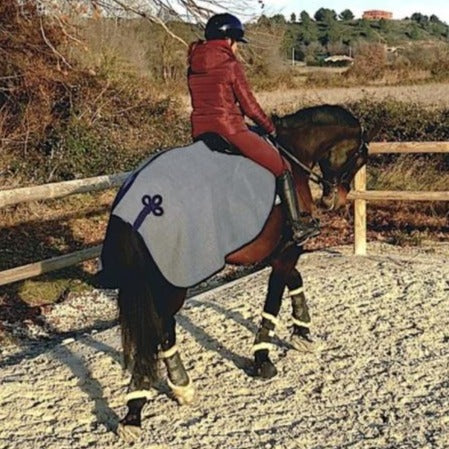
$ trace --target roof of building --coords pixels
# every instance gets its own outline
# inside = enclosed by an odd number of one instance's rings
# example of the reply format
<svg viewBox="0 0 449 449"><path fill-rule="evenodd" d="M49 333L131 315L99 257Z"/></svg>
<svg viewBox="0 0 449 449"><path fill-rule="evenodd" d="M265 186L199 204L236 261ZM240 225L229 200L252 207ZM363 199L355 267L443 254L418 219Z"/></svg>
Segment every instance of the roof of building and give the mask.
<svg viewBox="0 0 449 449"><path fill-rule="evenodd" d="M324 59L325 62L338 62L345 61L352 62L353 60L353 58L349 56L345 55L332 55L334 56L330 56Z"/></svg>

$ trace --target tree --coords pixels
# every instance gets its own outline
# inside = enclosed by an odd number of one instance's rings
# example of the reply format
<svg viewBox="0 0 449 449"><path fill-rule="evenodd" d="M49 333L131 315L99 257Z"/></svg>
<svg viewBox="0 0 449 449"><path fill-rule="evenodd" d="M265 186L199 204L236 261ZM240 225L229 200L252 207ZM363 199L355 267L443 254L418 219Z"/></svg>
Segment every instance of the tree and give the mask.
<svg viewBox="0 0 449 449"><path fill-rule="evenodd" d="M321 22L331 23L333 21L337 20L337 15L335 11L327 8L319 8L321 9L317 10L314 16L315 20Z"/></svg>
<svg viewBox="0 0 449 449"><path fill-rule="evenodd" d="M269 19L266 15L262 14L258 19L257 21L257 25L269 27L270 25L270 17Z"/></svg>
<svg viewBox="0 0 449 449"><path fill-rule="evenodd" d="M181 21L200 24L204 25L210 16L218 9L223 7L221 0L209 0L205 2L198 0L140 0L136 1L124 0L60 0L56 2L49 0L30 0L37 3L48 4L50 8L60 11L64 8L71 10L82 8L90 9L93 16L103 14L108 17L123 17L132 18L139 17L161 26L166 32L186 46L189 46L184 40L171 30L169 22ZM264 7L263 0L229 0L226 4L227 9L232 13L241 16L250 11ZM170 21L166 21L166 17L170 17Z"/></svg>
<svg viewBox="0 0 449 449"><path fill-rule="evenodd" d="M300 19L301 23L307 23L311 21L312 20L310 16L307 11L303 10L300 14Z"/></svg>
<svg viewBox="0 0 449 449"><path fill-rule="evenodd" d="M413 14L412 13L411 20L416 22L422 25L426 24L429 20L429 17L418 12Z"/></svg>
<svg viewBox="0 0 449 449"><path fill-rule="evenodd" d="M410 39L414 40L418 40L420 36L420 30L417 24L415 23L413 23L410 30L406 33L409 37Z"/></svg>
<svg viewBox="0 0 449 449"><path fill-rule="evenodd" d="M300 27L299 40L306 45L318 40L318 28L316 22L312 20L310 16L306 11L302 11L300 15L301 21Z"/></svg>
<svg viewBox="0 0 449 449"><path fill-rule="evenodd" d="M332 23L334 24L329 25L327 32L327 43L334 43L341 42L342 38L342 32L341 25L340 25L336 22Z"/></svg>
<svg viewBox="0 0 449 449"><path fill-rule="evenodd" d="M345 9L339 14L339 18L343 21L349 21L354 20L355 17L351 10L347 9Z"/></svg>
<svg viewBox="0 0 449 449"><path fill-rule="evenodd" d="M290 20L291 23L296 23L297 19L296 15L293 11L293 13L291 13Z"/></svg>
<svg viewBox="0 0 449 449"><path fill-rule="evenodd" d="M270 19L271 22L278 25L281 24L286 24L287 22L285 16L282 14L274 14Z"/></svg>
<svg viewBox="0 0 449 449"><path fill-rule="evenodd" d="M437 17L439 16L437 16L433 14L434 15L431 15L429 19L431 23L436 23L440 24L441 22L441 20Z"/></svg>
<svg viewBox="0 0 449 449"><path fill-rule="evenodd" d="M321 57L326 54L326 49L318 42L314 42L305 48L304 47L305 60L308 66L309 65L316 65L318 62L321 55Z"/></svg>
<svg viewBox="0 0 449 449"><path fill-rule="evenodd" d="M289 60L292 55L292 47L295 51L295 60L301 60L304 56L301 50L300 39L300 26L296 25L297 26L290 26L286 28L281 44L281 53L285 55Z"/></svg>
<svg viewBox="0 0 449 449"><path fill-rule="evenodd" d="M317 24L313 21L311 21L307 24L302 24L300 30L299 36L299 40L306 45L310 45L312 43L317 41L318 39L318 29Z"/></svg>
<svg viewBox="0 0 449 449"><path fill-rule="evenodd" d="M391 30L392 27L391 22L390 20L386 20L383 18L381 18L379 22L379 29L383 31L383 32L387 32Z"/></svg>

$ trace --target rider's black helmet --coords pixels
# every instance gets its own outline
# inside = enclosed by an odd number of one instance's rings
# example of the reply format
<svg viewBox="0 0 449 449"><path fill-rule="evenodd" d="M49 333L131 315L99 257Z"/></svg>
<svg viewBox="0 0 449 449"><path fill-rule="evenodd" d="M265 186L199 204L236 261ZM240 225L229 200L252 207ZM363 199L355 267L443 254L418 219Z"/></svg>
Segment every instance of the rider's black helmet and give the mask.
<svg viewBox="0 0 449 449"><path fill-rule="evenodd" d="M227 13L217 14L210 18L206 25L205 32L205 36L206 40L226 39L227 38L244 43L249 42L244 37L244 27L240 20L236 17Z"/></svg>

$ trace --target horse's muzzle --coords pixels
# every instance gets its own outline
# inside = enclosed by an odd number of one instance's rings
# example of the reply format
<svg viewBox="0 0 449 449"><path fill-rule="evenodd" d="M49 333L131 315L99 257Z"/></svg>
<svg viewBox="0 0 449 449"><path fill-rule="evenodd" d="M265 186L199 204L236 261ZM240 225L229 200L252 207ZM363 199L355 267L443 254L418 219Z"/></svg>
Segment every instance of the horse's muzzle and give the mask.
<svg viewBox="0 0 449 449"><path fill-rule="evenodd" d="M339 185L335 188L330 190L327 194L323 194L320 202L322 207L329 211L338 209L346 203L347 197L349 190L350 189L343 185Z"/></svg>

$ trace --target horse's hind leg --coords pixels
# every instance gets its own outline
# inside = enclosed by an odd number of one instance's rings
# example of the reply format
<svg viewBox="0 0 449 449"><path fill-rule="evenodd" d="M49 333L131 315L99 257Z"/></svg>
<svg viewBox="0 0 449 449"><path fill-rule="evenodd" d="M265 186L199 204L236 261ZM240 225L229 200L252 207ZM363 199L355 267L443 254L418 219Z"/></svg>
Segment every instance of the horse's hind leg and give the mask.
<svg viewBox="0 0 449 449"><path fill-rule="evenodd" d="M275 329L277 322L277 317L279 313L281 305L283 293L292 269L294 269L300 253L300 249L295 246L290 246L277 257L270 262L273 269L270 275L268 291L262 315L262 321L254 342L253 351L255 359L255 375L264 378L270 378L276 375L277 371L269 356L269 351L272 345L272 340L275 334Z"/></svg>
<svg viewBox="0 0 449 449"><path fill-rule="evenodd" d="M130 384L128 388L128 393L125 398L127 407L127 413L124 418L120 421L117 431L118 435L124 440L131 443L138 439L141 433L141 413L151 394L152 382L149 377L144 374L138 367L138 365L134 365Z"/></svg>
<svg viewBox="0 0 449 449"><path fill-rule="evenodd" d="M187 403L193 399L193 388L189 378L183 366L175 345L175 324L174 315L183 305L186 294L186 289L173 287L159 276L152 281L157 281L159 294L163 301L156 301L157 313L162 323L162 334L160 346L161 350L160 355L169 371L169 385L174 392L178 392L177 398L181 402L178 396L183 395L185 399L183 403ZM145 364L143 367L138 360L134 363L131 381L126 399L128 409L126 415L120 422L118 429L119 435L126 441L131 442L136 440L141 432L142 409L150 398L155 376L150 372L145 372Z"/></svg>
<svg viewBox="0 0 449 449"><path fill-rule="evenodd" d="M299 351L306 352L313 352L313 342L310 337L310 324L311 320L309 310L304 292L303 281L301 274L294 268L288 277L287 282L287 286L289 290L289 295L291 299L292 307L293 329L291 343L293 347Z"/></svg>
<svg viewBox="0 0 449 449"><path fill-rule="evenodd" d="M160 356L163 360L168 373L167 382L176 400L182 405L187 404L191 404L194 400L195 391L191 380L183 364L176 342L176 322L174 316L168 316L164 324L164 338L162 344L162 351L160 352Z"/></svg>

